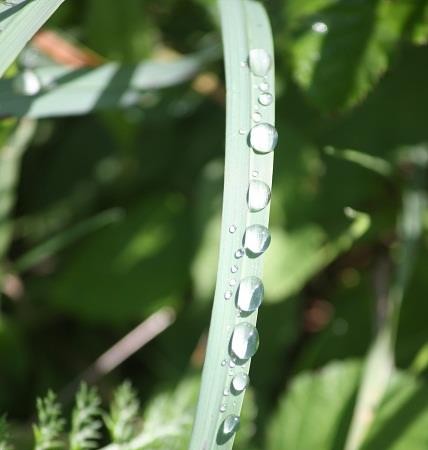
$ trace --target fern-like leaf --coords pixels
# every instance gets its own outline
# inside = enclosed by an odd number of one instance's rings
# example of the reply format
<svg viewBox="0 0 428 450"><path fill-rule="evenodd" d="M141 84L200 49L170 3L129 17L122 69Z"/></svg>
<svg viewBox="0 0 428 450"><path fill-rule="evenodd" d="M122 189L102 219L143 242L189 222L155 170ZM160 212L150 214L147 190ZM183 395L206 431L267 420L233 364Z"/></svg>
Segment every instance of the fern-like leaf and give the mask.
<svg viewBox="0 0 428 450"><path fill-rule="evenodd" d="M38 419L37 424L33 424L33 431L35 443L34 450L52 450L59 449L64 447L64 442L61 441L61 434L63 431L65 422L62 417L61 408L54 392L48 391L47 395L43 398L37 398L37 411Z"/></svg>
<svg viewBox="0 0 428 450"><path fill-rule="evenodd" d="M112 442L119 444L126 443L135 436L137 425L138 413L140 406L136 392L129 381L124 381L115 391L110 408L110 412L104 416L104 421L109 432Z"/></svg>
<svg viewBox="0 0 428 450"><path fill-rule="evenodd" d="M97 391L94 387L90 388L83 382L76 396L76 403L72 413L71 429L69 438L70 446L70 450L86 450L95 448L98 446L97 442L101 435L100 430L102 423L100 419L101 411L100 407L101 401Z"/></svg>

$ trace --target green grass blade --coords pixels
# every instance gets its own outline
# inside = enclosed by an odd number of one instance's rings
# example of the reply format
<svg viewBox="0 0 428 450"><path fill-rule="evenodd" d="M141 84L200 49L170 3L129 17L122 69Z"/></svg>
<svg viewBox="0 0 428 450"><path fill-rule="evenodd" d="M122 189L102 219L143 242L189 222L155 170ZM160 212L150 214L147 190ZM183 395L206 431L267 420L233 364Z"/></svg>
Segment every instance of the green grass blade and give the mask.
<svg viewBox="0 0 428 450"><path fill-rule="evenodd" d="M18 74L14 79L0 80L0 116L22 116L38 118L84 114L96 110L123 107L137 104L140 100L142 91L164 88L178 84L190 79L208 62L217 57L218 53L217 48L210 48L205 51L169 62L149 61L136 65L121 65L117 63L108 63L96 68L86 69L75 69L59 66L43 67L32 70L38 80L40 88L36 95L26 95L22 92L17 92L16 87L22 74Z"/></svg>
<svg viewBox="0 0 428 450"><path fill-rule="evenodd" d="M359 449L374 418L377 409L387 389L394 370L394 350L401 306L404 296L416 258L417 243L422 231L422 221L426 200L424 190L416 189L406 189L403 194L402 216L398 226L398 231L400 238L400 249L395 278L389 292L388 308L367 356L356 405L347 440L345 450L355 450Z"/></svg>
<svg viewBox="0 0 428 450"><path fill-rule="evenodd" d="M66 247L83 237L121 219L123 215L122 210L115 208L102 212L95 216L85 220L38 245L20 257L13 265L13 269L17 272L22 272L27 270L39 263L45 259L54 255Z"/></svg>
<svg viewBox="0 0 428 450"><path fill-rule="evenodd" d="M25 45L65 0L24 0L16 2L0 2L0 77L2 77L7 69Z"/></svg>
<svg viewBox="0 0 428 450"><path fill-rule="evenodd" d="M248 372L250 360L236 364L231 358L229 347L235 324L245 321L255 325L257 311L246 317L239 316L234 300L236 287L231 280L238 281L248 276L262 276L262 257L251 258L246 255L236 259L235 252L242 247L243 236L247 227L254 224L268 226L269 206L258 212L250 212L246 200L249 183L254 177L270 186L272 177L273 153L263 154L254 152L248 145L248 132L256 123L254 113L257 108L262 115L261 121L274 125L274 101L268 106L258 106L259 85L264 79L253 75L247 64L250 49L265 49L273 60L273 43L268 19L263 8L259 3L248 0L220 0L227 91L226 141L225 175L220 250L215 295L199 400L191 439L190 450L231 449L233 444L234 432L227 436L222 433L225 418L231 415L239 416L243 399L243 393L226 395L230 390L231 380L236 373ZM274 71L273 63L265 79L269 86L269 91L274 97ZM235 264L237 268L236 274L230 271ZM232 297L227 301L229 290Z"/></svg>

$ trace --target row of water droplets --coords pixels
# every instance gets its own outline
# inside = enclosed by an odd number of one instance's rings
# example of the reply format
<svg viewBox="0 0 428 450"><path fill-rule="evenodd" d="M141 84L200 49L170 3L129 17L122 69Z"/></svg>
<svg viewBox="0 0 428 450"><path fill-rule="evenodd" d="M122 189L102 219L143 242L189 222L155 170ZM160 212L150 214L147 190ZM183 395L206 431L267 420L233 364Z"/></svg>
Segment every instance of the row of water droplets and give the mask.
<svg viewBox="0 0 428 450"><path fill-rule="evenodd" d="M277 132L273 125L263 121L263 115L259 110L272 104L273 98L267 76L272 66L272 59L269 53L263 49L252 49L249 53L248 61L242 62L241 67L245 70L248 66L254 78L261 78L256 87L258 92L257 105L253 106L254 110L251 117L253 125L249 133L241 129L239 133L248 135L248 143L254 152L261 155L271 153L276 146L278 138ZM226 400L230 394L237 396L244 392L249 385L248 368L246 364L257 350L259 343L259 337L257 329L250 322L242 321L233 328L229 349L231 358L229 362L229 374L231 378L223 393L224 400L220 407L220 412L224 413L227 409ZM238 283L236 278L231 278L224 293L225 300L229 300L233 297L235 284L237 286L235 293L235 302L238 317L248 317L259 308L263 300L264 290L262 281L257 276L247 276ZM264 225L254 224L247 227L243 235L243 248L239 248L233 255L236 260L240 259L246 255L251 258L255 258L263 254L269 246L271 238L269 231ZM271 193L269 185L263 181L258 179L259 172L254 169L247 191L247 201L249 212L256 213L266 208L270 201ZM232 413L225 418L219 431L226 438L231 436L238 430L240 418ZM238 260L229 269L232 274L239 272ZM234 225L230 225L228 230L232 235L238 228ZM227 358L220 363L223 367L227 365Z"/></svg>

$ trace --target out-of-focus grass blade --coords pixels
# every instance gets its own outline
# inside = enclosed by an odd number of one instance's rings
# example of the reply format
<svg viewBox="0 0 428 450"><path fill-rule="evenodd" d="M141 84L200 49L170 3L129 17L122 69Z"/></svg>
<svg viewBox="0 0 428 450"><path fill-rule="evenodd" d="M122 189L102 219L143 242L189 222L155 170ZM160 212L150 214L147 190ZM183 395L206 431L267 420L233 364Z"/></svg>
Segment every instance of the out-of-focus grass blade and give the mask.
<svg viewBox="0 0 428 450"><path fill-rule="evenodd" d="M331 146L326 146L324 150L326 154L360 165L360 166L377 173L382 176L389 177L393 174L393 166L387 161L381 158L370 155L357 150L351 149L338 149Z"/></svg>
<svg viewBox="0 0 428 450"><path fill-rule="evenodd" d="M60 233L37 246L32 249L19 258L13 265L13 271L20 272L27 270L47 258L57 253L79 239L105 226L118 221L123 217L123 211L117 207L103 212L79 223L73 227Z"/></svg>
<svg viewBox="0 0 428 450"><path fill-rule="evenodd" d="M11 224L9 216L15 201L15 191L18 178L20 165L22 157L32 137L35 130L35 122L28 120L22 120L10 138L0 150L0 261L8 248L11 232Z"/></svg>
<svg viewBox="0 0 428 450"><path fill-rule="evenodd" d="M38 81L40 88L36 95L26 95L16 91L16 87L22 74L18 74L14 79L0 81L0 116L23 116L36 118L84 114L97 109L124 107L137 104L141 97L141 91L163 88L181 83L193 77L201 68L204 64L216 57L219 53L216 47L203 52L168 62L150 61L135 65L124 66L117 63L109 63L96 68L86 69L75 69L59 66L43 67L32 71Z"/></svg>
<svg viewBox="0 0 428 450"><path fill-rule="evenodd" d="M31 38L65 0L16 0L14 1L4 1L0 2L0 78L26 44Z"/></svg>
<svg viewBox="0 0 428 450"><path fill-rule="evenodd" d="M395 279L389 292L388 307L383 322L379 324L378 331L367 357L353 418L347 440L345 450L355 450L359 449L374 418L377 409L388 387L394 368L394 350L401 306L406 288L409 281L416 257L417 243L422 231L422 219L426 203L425 191L419 188L407 188L403 194L402 216L398 226L398 232L400 239L400 248Z"/></svg>

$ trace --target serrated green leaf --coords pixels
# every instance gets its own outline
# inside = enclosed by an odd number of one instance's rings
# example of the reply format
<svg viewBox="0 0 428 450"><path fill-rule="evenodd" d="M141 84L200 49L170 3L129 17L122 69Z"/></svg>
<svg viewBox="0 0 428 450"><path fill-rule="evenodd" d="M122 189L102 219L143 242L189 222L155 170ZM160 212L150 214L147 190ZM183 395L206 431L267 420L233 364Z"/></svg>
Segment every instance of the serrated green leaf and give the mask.
<svg viewBox="0 0 428 450"><path fill-rule="evenodd" d="M312 102L323 111L340 110L350 108L365 97L388 67L391 58L399 43L408 21L416 5L411 2L400 2L361 0L339 1L340 0L301 2L294 0L287 5L285 11L289 34L288 50L291 60L293 76Z"/></svg>

